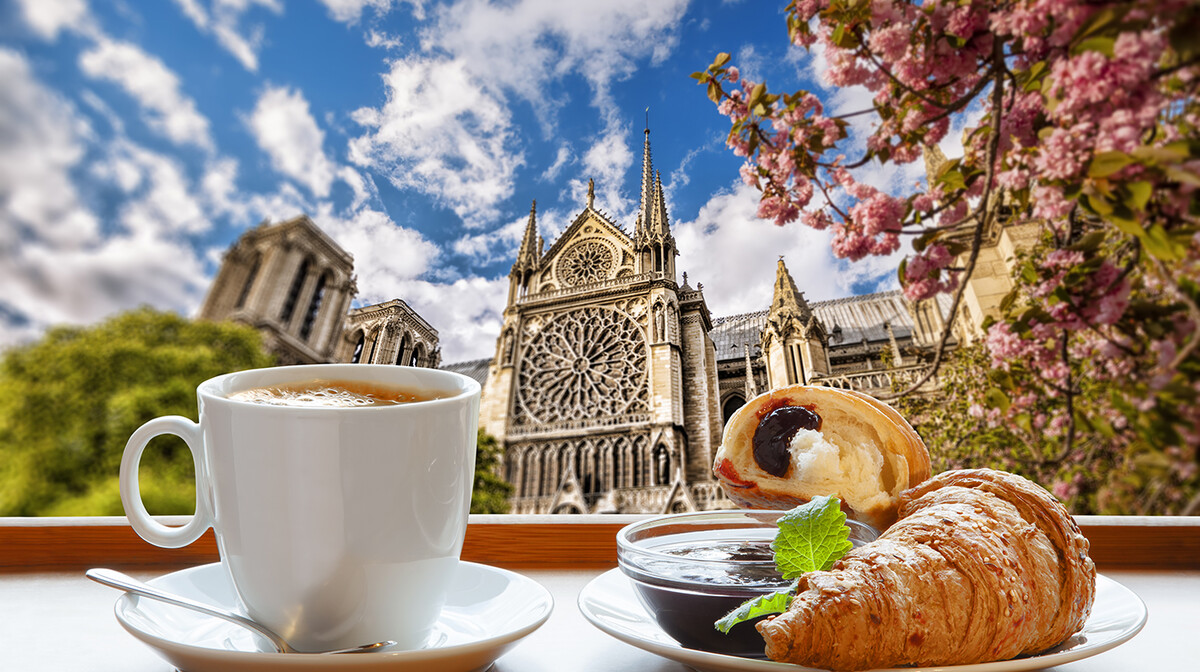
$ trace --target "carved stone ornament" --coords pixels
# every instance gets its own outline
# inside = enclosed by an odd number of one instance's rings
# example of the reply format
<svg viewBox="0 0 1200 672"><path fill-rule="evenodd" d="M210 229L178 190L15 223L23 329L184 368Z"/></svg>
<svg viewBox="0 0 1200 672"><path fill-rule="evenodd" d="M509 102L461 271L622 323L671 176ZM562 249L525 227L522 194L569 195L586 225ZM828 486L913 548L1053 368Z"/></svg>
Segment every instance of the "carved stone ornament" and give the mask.
<svg viewBox="0 0 1200 672"><path fill-rule="evenodd" d="M557 274L560 281L566 286L577 286L601 281L610 278L614 272L615 261L612 248L599 240L585 240L567 249L557 264Z"/></svg>
<svg viewBox="0 0 1200 672"><path fill-rule="evenodd" d="M547 423L612 416L645 411L647 382L646 349L643 333L639 326L626 315L608 309L587 307L560 315L550 321L529 343L520 361L518 400L521 413L534 423Z"/></svg>

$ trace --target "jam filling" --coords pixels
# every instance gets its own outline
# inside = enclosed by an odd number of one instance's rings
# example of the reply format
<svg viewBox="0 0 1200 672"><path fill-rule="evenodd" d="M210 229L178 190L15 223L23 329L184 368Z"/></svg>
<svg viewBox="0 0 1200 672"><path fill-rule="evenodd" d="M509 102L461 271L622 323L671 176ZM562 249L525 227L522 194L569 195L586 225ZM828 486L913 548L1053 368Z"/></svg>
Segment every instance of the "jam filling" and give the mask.
<svg viewBox="0 0 1200 672"><path fill-rule="evenodd" d="M761 469L770 475L781 478L786 475L791 461L788 448L792 439L799 429L819 430L822 418L814 411L804 406L781 406L764 415L757 426L753 439L753 455L756 462Z"/></svg>

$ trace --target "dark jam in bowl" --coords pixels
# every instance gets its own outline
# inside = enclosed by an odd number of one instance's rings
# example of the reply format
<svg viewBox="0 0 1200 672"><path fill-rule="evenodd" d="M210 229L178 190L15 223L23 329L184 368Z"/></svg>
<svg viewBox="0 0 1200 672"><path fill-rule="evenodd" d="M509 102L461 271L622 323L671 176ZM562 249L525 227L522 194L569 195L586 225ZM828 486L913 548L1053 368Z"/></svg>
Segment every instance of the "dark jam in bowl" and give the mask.
<svg viewBox="0 0 1200 672"><path fill-rule="evenodd" d="M776 519L785 512L736 510L666 516L629 525L618 533L618 559L622 571L632 579L640 601L664 631L685 647L723 654L763 658L764 642L752 622L739 623L724 635L714 628L715 622L749 599L783 589L790 585L776 570L770 545L777 531ZM852 541L856 546L874 539L877 534L871 527L849 520Z"/></svg>

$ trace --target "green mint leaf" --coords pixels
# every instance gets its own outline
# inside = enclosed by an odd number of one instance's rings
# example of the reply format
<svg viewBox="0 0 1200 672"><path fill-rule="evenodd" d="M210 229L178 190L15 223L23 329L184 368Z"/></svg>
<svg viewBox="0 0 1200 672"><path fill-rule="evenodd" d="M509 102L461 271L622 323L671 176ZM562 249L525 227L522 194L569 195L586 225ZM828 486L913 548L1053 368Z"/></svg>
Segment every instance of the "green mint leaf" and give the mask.
<svg viewBox="0 0 1200 672"><path fill-rule="evenodd" d="M794 579L808 572L819 570L827 570L853 546L849 540L850 530L845 523L846 517L840 508L840 500L831 496L817 496L810 501L787 512L777 520L779 531L771 546L777 567L785 579Z"/></svg>
<svg viewBox="0 0 1200 672"><path fill-rule="evenodd" d="M762 616L785 612L797 584L793 583L788 589L761 596L748 600L715 623L715 628L726 635L735 624L755 619Z"/></svg>

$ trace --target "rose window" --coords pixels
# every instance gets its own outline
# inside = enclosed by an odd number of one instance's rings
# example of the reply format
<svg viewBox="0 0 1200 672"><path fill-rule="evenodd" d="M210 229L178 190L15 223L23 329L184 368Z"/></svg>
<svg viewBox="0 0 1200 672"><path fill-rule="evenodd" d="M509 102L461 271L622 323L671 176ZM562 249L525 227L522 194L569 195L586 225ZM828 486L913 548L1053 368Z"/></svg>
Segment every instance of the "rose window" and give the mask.
<svg viewBox="0 0 1200 672"><path fill-rule="evenodd" d="M558 316L549 322L529 343L522 356L519 378L519 413L534 423L546 423L611 416L646 410L646 347L641 329L633 320L615 311L597 308L584 308Z"/></svg>
<svg viewBox="0 0 1200 672"><path fill-rule="evenodd" d="M614 266L614 256L610 247L599 241L592 240L579 243L568 249L558 264L558 274L561 281L569 287L597 282L609 278Z"/></svg>

